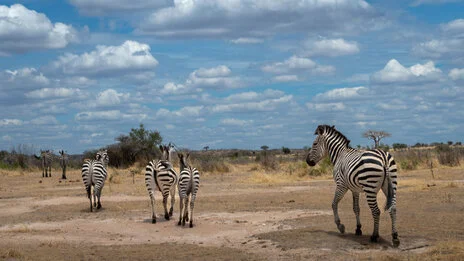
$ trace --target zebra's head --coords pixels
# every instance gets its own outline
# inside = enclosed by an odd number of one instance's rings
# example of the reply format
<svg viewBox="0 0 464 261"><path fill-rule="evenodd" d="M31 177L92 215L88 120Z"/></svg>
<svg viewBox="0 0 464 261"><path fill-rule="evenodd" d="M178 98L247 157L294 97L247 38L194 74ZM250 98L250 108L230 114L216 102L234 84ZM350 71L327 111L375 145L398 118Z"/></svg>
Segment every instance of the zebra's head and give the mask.
<svg viewBox="0 0 464 261"><path fill-rule="evenodd" d="M171 161L171 153L175 150L173 144L169 143L168 145L160 145L159 148L162 153L162 155L161 159L164 160Z"/></svg>
<svg viewBox="0 0 464 261"><path fill-rule="evenodd" d="M322 158L326 156L328 151L327 148L326 136L329 132L330 130L334 128L334 126L323 125L319 125L315 131L315 135L318 135L314 141L312 146L306 158L306 161L309 166L315 166Z"/></svg>
<svg viewBox="0 0 464 261"><path fill-rule="evenodd" d="M101 150L99 151L98 151L96 155L96 159L97 161L101 161L105 166L106 167L108 165L109 161L109 157L107 151L108 150Z"/></svg>
<svg viewBox="0 0 464 261"><path fill-rule="evenodd" d="M183 153L178 153L177 156L178 154L180 165L180 171L181 171L189 166L188 161L187 161L189 157L190 154L188 152L185 157Z"/></svg>

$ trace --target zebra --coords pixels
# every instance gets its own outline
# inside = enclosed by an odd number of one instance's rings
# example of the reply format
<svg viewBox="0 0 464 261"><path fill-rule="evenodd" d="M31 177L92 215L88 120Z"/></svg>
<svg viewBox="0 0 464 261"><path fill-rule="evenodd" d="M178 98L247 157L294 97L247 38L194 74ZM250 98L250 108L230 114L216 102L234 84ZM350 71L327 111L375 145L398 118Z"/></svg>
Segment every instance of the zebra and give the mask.
<svg viewBox="0 0 464 261"><path fill-rule="evenodd" d="M90 201L90 212L94 211L92 207L91 190L93 185L93 207L99 209L102 207L100 199L102 189L105 181L107 177L107 166L109 162L109 158L107 150L101 150L97 152L95 160L86 160L83 165L82 170L82 174L83 182L87 191L87 195ZM98 205L96 199L98 197Z"/></svg>
<svg viewBox="0 0 464 261"><path fill-rule="evenodd" d="M42 168L43 174L42 172L42 177L51 177L51 168L53 157L54 156L50 150L41 150L40 152L40 156L34 155L37 159L41 160Z"/></svg>
<svg viewBox="0 0 464 261"><path fill-rule="evenodd" d="M156 161L154 160L150 161L146 167L145 180L146 187L151 201L152 213L152 223L156 223L155 206L155 198L154 196L156 188L162 193L163 199L163 205L165 212L164 218L168 221L173 214L173 207L175 203L175 185L177 182L177 174L175 171L171 162L171 153L174 149L174 147L170 142L169 145L160 145L159 148L162 152L162 156L160 160ZM167 201L170 194L171 196L171 205L168 213L167 208Z"/></svg>
<svg viewBox="0 0 464 261"><path fill-rule="evenodd" d="M68 162L68 155L63 151L65 150L60 150L62 151L59 151L60 156L58 156L59 158L59 162L62 169L62 179L67 179L66 176L66 169Z"/></svg>
<svg viewBox="0 0 464 261"><path fill-rule="evenodd" d="M380 210L377 204L377 194L381 188L387 199L385 209L390 211L392 226L392 242L394 247L398 247L400 243L396 226L396 201L397 179L397 166L392 155L379 149L367 150L360 150L354 149L349 146L350 141L333 126L323 125L319 125L315 132L316 138L311 149L306 157L306 161L309 166L314 166L324 157L328 154L333 165L334 165L333 174L336 185L336 190L332 205L335 223L342 234L345 232L345 227L341 222L338 213L338 204L348 190L351 190L353 198L353 208L357 221L356 235L362 235L360 218L359 197L360 193L365 192L374 220L374 229L371 238L371 242L377 242L379 235L379 224Z"/></svg>
<svg viewBox="0 0 464 261"><path fill-rule="evenodd" d="M193 214L194 204L197 193L200 183L200 175L199 171L195 168L190 166L187 162L189 156L188 152L185 158L182 153L178 153L180 164L180 175L178 183L178 191L180 199L180 212L178 224L184 226L186 221L191 223L188 225L193 228ZM189 214L189 208L188 210L189 200L190 202L190 217Z"/></svg>

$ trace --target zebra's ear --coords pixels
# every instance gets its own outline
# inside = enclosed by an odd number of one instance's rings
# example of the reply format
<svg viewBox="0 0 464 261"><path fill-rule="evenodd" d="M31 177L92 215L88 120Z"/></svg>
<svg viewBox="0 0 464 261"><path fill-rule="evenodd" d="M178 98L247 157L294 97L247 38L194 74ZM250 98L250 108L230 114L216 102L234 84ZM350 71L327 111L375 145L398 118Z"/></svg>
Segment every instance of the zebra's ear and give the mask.
<svg viewBox="0 0 464 261"><path fill-rule="evenodd" d="M319 125L315 131L315 133L313 134L317 135L321 135L322 134L324 129L322 125Z"/></svg>
<svg viewBox="0 0 464 261"><path fill-rule="evenodd" d="M162 145L159 145L159 148L162 153L164 149Z"/></svg>
<svg viewBox="0 0 464 261"><path fill-rule="evenodd" d="M181 159L183 158L183 154L181 153L177 153L177 154L180 160Z"/></svg>

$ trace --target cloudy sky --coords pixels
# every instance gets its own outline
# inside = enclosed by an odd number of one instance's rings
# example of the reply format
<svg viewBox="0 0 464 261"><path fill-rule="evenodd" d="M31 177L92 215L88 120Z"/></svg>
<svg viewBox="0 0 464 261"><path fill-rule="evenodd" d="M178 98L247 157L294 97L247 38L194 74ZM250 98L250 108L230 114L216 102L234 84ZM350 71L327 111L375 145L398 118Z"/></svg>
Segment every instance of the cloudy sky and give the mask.
<svg viewBox="0 0 464 261"><path fill-rule="evenodd" d="M2 0L0 7L0 149L8 150L21 144L76 153L114 143L114 138L143 123L148 129L160 131L165 140L190 149L200 149L204 147L258 149L262 146L300 148L312 144L317 124L333 124L351 140L353 146L372 144L361 136L368 129L383 130L393 134L384 143L402 143L463 141L464 127L464 2L456 0L415 0L393 1L333 0L295 0L279 1L257 0L55 0Z"/></svg>

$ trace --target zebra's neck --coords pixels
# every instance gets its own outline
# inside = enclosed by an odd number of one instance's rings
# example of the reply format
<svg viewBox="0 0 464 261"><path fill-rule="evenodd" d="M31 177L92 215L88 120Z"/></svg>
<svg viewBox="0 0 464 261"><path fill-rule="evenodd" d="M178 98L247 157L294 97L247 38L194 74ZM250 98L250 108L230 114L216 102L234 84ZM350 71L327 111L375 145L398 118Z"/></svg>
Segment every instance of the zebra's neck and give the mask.
<svg viewBox="0 0 464 261"><path fill-rule="evenodd" d="M342 154L347 151L351 149L348 145L348 144L345 138L340 136L330 136L326 138L326 139L328 154L330 158L332 164L335 164Z"/></svg>

